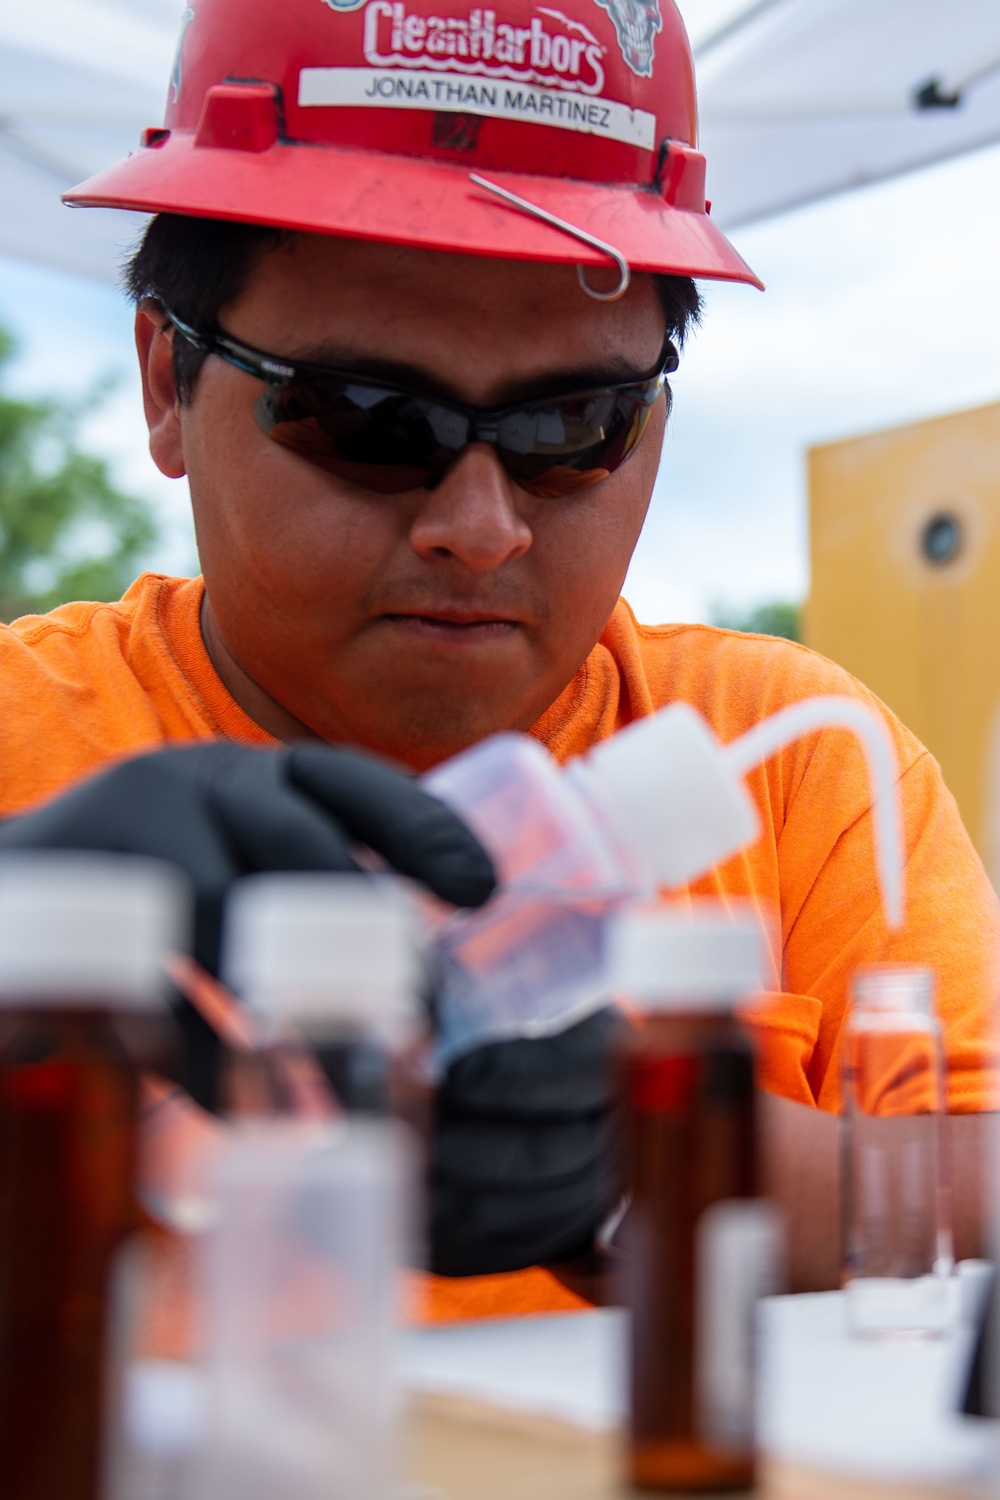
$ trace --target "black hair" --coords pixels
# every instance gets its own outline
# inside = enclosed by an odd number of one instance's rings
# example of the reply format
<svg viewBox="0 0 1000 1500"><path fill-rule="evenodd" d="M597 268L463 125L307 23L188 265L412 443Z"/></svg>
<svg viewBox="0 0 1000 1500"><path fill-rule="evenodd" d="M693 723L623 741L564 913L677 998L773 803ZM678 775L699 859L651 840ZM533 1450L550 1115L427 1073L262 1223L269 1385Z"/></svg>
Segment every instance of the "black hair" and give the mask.
<svg viewBox="0 0 1000 1500"><path fill-rule="evenodd" d="M122 280L128 295L137 304L148 297L199 331L211 332L217 327L222 310L240 294L259 257L269 250L294 242L295 232L270 226L161 213L150 221L138 246L123 268ZM657 275L653 278L665 318L667 335L681 346L691 325L699 320L702 299L690 277ZM174 373L180 401L189 400L205 354L179 336L173 342Z"/></svg>

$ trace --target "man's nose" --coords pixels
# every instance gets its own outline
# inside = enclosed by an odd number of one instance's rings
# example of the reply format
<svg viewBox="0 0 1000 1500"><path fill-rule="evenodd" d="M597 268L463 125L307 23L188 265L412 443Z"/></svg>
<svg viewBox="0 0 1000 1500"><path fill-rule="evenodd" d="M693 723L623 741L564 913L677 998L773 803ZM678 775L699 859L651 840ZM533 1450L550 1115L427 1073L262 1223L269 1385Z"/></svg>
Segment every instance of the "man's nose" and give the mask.
<svg viewBox="0 0 1000 1500"><path fill-rule="evenodd" d="M474 444L464 451L433 490L425 492L410 530L410 544L421 557L454 558L476 573L489 571L524 554L532 544L532 531L518 509L518 493L489 444Z"/></svg>

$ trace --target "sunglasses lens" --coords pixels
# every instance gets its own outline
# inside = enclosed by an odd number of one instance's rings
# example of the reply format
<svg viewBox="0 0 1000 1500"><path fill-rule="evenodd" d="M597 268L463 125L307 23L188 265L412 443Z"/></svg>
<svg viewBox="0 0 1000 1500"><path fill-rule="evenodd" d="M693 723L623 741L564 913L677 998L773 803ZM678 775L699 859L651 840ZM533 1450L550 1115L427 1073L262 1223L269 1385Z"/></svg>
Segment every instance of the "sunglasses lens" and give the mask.
<svg viewBox="0 0 1000 1500"><path fill-rule="evenodd" d="M659 385L640 391L597 391L546 403L532 403L473 424L460 410L430 400L359 381L328 377L283 388L268 387L256 401L253 412L262 431L274 442L330 475L378 494L399 494L436 483L468 443L491 442L508 474L527 492L539 498L558 498L597 484L622 464L643 435Z"/></svg>
<svg viewBox="0 0 1000 1500"><path fill-rule="evenodd" d="M438 479L454 456L453 449L444 449L428 417L427 404L404 396L385 393L376 387L323 381L282 389L268 388L253 407L258 424L272 441L329 474L375 493L398 494L424 486ZM464 445L464 433L456 446Z"/></svg>
<svg viewBox="0 0 1000 1500"><path fill-rule="evenodd" d="M502 423L497 443L504 466L520 487L538 498L559 498L599 483L622 464L641 439L649 419L652 404L621 393L606 392L525 414L536 422L534 443L510 442L513 436Z"/></svg>

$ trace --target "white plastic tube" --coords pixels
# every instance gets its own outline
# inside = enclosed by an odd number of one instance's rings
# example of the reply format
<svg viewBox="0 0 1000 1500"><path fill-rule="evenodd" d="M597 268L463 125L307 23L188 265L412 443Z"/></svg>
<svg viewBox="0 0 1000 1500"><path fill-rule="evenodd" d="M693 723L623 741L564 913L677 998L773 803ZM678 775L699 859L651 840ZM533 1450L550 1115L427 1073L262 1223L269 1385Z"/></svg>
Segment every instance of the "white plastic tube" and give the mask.
<svg viewBox="0 0 1000 1500"><path fill-rule="evenodd" d="M725 753L731 769L741 777L789 743L814 730L836 727L851 730L863 747L872 788L875 851L886 921L890 928L898 929L903 923L904 856L897 784L898 766L892 738L883 717L858 700L841 695L825 695L795 703L769 717L726 746Z"/></svg>

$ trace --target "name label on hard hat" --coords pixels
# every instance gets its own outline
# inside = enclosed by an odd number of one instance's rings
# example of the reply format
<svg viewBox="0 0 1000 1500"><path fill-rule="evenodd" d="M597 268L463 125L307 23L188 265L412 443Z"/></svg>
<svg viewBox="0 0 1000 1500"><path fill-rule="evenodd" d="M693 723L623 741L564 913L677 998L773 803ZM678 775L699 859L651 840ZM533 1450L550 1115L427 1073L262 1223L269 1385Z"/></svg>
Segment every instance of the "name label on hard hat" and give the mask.
<svg viewBox="0 0 1000 1500"><path fill-rule="evenodd" d="M470 76L403 68L307 68L300 71L299 106L320 106L404 108L463 113L541 124L596 135L652 151L655 140L655 115L620 103L563 90Z"/></svg>
<svg viewBox="0 0 1000 1500"><path fill-rule="evenodd" d="M316 67L301 70L299 106L385 107L476 114L588 133L652 151L656 140L655 114L601 97L606 81L604 45L583 21L568 19L560 10L542 6L516 24L504 20L501 12L479 4L463 15L429 15L408 11L407 0L366 0L363 19L363 52L368 68Z"/></svg>

